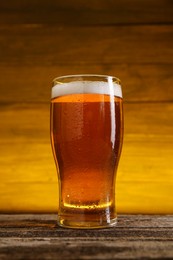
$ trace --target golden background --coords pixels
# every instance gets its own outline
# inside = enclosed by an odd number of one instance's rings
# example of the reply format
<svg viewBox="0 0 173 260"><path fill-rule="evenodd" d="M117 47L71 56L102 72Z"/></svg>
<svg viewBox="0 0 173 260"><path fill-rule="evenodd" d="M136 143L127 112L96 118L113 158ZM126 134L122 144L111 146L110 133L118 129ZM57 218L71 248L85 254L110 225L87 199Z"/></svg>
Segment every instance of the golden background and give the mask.
<svg viewBox="0 0 173 260"><path fill-rule="evenodd" d="M14 0L16 1L0 1L0 120L0 212L57 212L58 191L56 171L50 145L49 122L49 109L51 85L53 78L63 75L88 73L113 75L120 78L123 86L125 126L124 144L117 179L117 209L119 213L160 213L168 214L173 213L173 2L158 0L133 0L129 1L103 0L83 1L77 0L57 1Z"/></svg>

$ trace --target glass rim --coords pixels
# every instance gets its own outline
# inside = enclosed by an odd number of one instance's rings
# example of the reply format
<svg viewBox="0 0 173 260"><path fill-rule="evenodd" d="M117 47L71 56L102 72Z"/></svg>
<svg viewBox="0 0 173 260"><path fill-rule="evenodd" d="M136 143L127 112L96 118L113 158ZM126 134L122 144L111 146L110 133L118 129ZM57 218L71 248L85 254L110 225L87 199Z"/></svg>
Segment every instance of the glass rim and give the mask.
<svg viewBox="0 0 173 260"><path fill-rule="evenodd" d="M118 77L110 75L94 74L68 74L70 75L65 75L57 77L53 79L53 83L57 83L57 81L60 81L62 79L80 77L90 77L105 78L105 79L108 78L106 79L111 78L113 80L115 80L117 84L121 86L121 81ZM62 81L61 83L63 84Z"/></svg>
<svg viewBox="0 0 173 260"><path fill-rule="evenodd" d="M85 94L92 93L112 95L122 98L122 87L120 84L120 80L117 78L113 76L104 75L92 74L77 74L75 75L69 75L57 77L53 80L52 92L51 97L52 98L69 94L75 94L80 93Z"/></svg>

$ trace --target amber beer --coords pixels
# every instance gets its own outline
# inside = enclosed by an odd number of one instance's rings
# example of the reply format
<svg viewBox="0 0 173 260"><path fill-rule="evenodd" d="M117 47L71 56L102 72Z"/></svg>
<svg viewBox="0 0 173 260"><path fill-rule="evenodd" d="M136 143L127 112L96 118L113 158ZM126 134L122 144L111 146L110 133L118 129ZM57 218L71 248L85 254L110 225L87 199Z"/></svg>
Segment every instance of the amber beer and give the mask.
<svg viewBox="0 0 173 260"><path fill-rule="evenodd" d="M89 76L70 76L55 79L52 90L51 111L51 138L54 157L57 166L59 185L59 198L58 221L59 225L74 228L94 228L112 226L116 224L115 191L115 185L116 173L121 151L122 144L123 128L122 97L121 88L117 79L115 78L103 76Z"/></svg>

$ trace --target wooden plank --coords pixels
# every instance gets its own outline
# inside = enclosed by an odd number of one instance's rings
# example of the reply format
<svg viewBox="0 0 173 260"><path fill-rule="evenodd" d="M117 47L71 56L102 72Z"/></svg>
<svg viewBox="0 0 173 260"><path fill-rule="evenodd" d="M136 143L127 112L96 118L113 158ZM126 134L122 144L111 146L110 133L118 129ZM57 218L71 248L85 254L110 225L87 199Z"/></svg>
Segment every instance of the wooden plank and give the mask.
<svg viewBox="0 0 173 260"><path fill-rule="evenodd" d="M173 206L172 202L173 190L173 165L172 158L173 136L173 103L164 103L164 111L162 103L130 103L124 105L125 113L125 128L124 145L118 172L117 183L117 208L118 212L131 213L173 213ZM1 173L0 196L1 197L0 206L1 212L42 212L56 211L57 207L57 186L56 171L50 146L49 129L49 104L18 104L9 106L1 106L0 114L1 116L1 130L0 141L1 145L0 156Z"/></svg>
<svg viewBox="0 0 173 260"><path fill-rule="evenodd" d="M68 239L56 238L50 239L40 237L42 238L26 239L3 239L3 246L5 243L8 245L1 248L0 255L2 260L6 260L15 257L15 259L32 259L36 257L41 260L42 259L56 259L54 260L61 259L109 259L107 260L116 259L138 259L142 258L147 259L171 259L173 255L172 254L172 241L136 241L129 241L127 242L122 239L121 240L111 241L110 240L106 241L95 241L87 239L88 241L81 239ZM13 244L10 246L10 242Z"/></svg>
<svg viewBox="0 0 173 260"><path fill-rule="evenodd" d="M102 74L113 75L119 77L122 82L124 102L135 102L140 100L141 102L152 101L161 102L168 101L173 101L173 93L172 89L173 81L173 64L130 65L114 64L95 64L89 65L85 64L79 65L68 65L46 66L41 65L35 66L25 66L21 65L13 66L5 65L0 65L0 87L1 91L0 100L1 103L28 102L50 102L52 80L58 76L72 74L81 74L85 73Z"/></svg>
<svg viewBox="0 0 173 260"><path fill-rule="evenodd" d="M40 172L40 177L39 177L33 166L32 172L24 171L25 180L22 182L21 177L16 177L17 173L17 168L11 176L11 182L4 182L3 177L0 186L0 195L1 199L0 204L0 213L39 213L55 213L58 209L58 189L57 182L41 182L41 177L45 178L44 173ZM136 181L132 176L130 181L125 181L121 180L120 166L119 168L116 189L116 209L118 213L129 214L173 214L172 200L173 192L172 193L173 187L172 176L167 178L165 181L146 181L142 180ZM54 177L56 173L55 168L52 172L50 169L47 173L47 179L49 175ZM33 182L27 181L29 175L33 175ZM131 173L131 168L126 176L129 177ZM34 180L34 173L36 173L36 176ZM139 176L135 177L139 179ZM125 178L125 173L123 177Z"/></svg>
<svg viewBox="0 0 173 260"><path fill-rule="evenodd" d="M28 232L32 226L35 231L39 229L43 230L50 227L51 228L57 226L57 214L16 214L0 214L0 238L3 232L8 228L16 228L20 227L25 228ZM173 228L173 215L141 215L137 214L133 215L124 215L120 214L118 217L118 223L116 228L130 228L128 229L134 228L138 229L139 228L148 228L146 229L153 228ZM56 229L57 233L62 232L62 236L66 237L66 232L68 235L73 237L73 230L65 229ZM109 234L110 230L111 229L99 230L99 228L96 232L98 236L100 232L104 231L104 232ZM74 232L78 232L79 237L83 230L77 230ZM112 237L116 236L116 233L112 233ZM87 236L87 234L81 234L83 236ZM84 231L89 231L88 229Z"/></svg>
<svg viewBox="0 0 173 260"><path fill-rule="evenodd" d="M7 23L54 23L70 25L73 24L77 25L96 24L102 25L113 24L127 24L131 23L135 24L154 23L173 23L173 5L172 1L152 0L139 0L131 0L130 2L127 0L116 1L112 0L107 1L103 0L84 1L78 0L54 1L56 0L46 1L47 0L37 1L20 0L16 1L10 0L7 2L1 0L0 7L0 23Z"/></svg>
<svg viewBox="0 0 173 260"><path fill-rule="evenodd" d="M40 65L49 66L66 64L65 65L73 65L107 64L133 64L173 64L173 50L172 46L173 42L173 26L123 26L101 27L62 27L55 25L50 26L46 25L2 25L0 28L0 44L1 56L0 65L6 65L10 66L15 65Z"/></svg>
<svg viewBox="0 0 173 260"><path fill-rule="evenodd" d="M46 143L49 139L49 121L50 105L49 103L45 104L21 104L1 105L0 113L1 117L1 134L0 139L2 144L8 142L8 137L10 137L9 142L21 142L28 138L33 141L37 141L37 143ZM173 133L172 131L173 123L173 103L164 103L164 110L161 103L157 103L124 103L125 130L125 136L129 135L128 136L129 142L131 137L135 136L141 138L149 138L155 137L157 142L160 136L164 136L164 139L171 137ZM161 143L165 140L160 140Z"/></svg>
<svg viewBox="0 0 173 260"><path fill-rule="evenodd" d="M18 259L71 259L143 259L171 259L173 256L173 216L150 216L130 215L126 216L120 215L118 223L116 227L108 229L92 230L73 230L58 228L56 225L56 215L13 215L9 217L8 215L0 215L0 256L2 260L13 258Z"/></svg>

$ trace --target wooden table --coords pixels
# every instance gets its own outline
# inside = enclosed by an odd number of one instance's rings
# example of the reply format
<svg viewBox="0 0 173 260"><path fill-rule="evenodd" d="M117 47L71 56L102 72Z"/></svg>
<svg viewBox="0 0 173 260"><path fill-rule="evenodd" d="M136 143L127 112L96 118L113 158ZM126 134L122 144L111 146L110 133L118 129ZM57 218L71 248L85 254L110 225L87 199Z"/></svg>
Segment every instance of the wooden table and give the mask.
<svg viewBox="0 0 173 260"><path fill-rule="evenodd" d="M153 215L120 215L119 218L118 224L115 228L94 230L82 230L64 229L56 226L56 214L48 215L41 215L37 214L33 215L4 215L0 215L0 260L13 259L98 259L173 259L173 216L169 215L165 216Z"/></svg>

